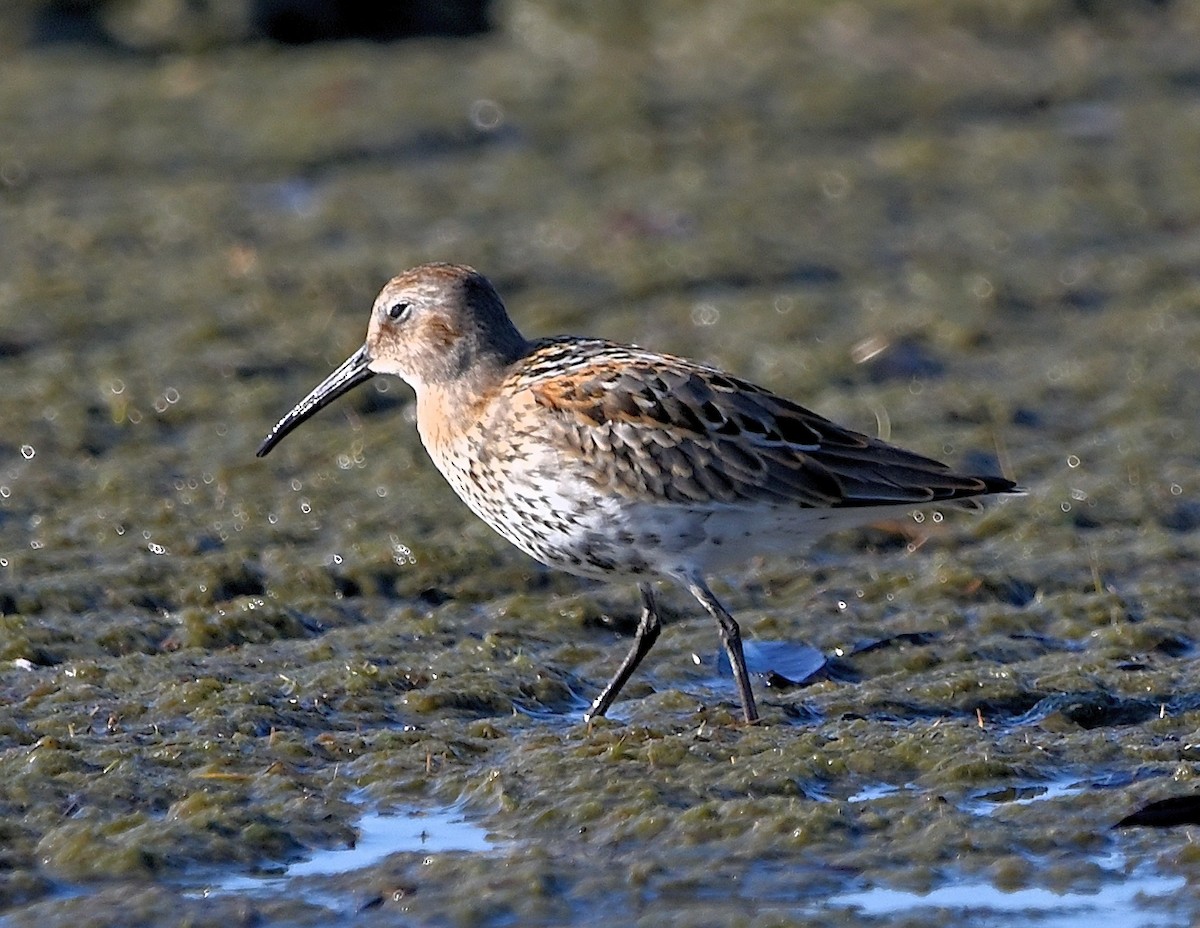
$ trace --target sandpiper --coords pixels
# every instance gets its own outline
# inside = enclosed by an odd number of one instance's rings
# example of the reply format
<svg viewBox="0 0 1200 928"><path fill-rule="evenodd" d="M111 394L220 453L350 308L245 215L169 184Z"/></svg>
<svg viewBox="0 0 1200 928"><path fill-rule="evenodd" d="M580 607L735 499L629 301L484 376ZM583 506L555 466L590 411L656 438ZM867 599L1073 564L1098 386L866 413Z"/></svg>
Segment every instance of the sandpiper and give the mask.
<svg viewBox="0 0 1200 928"><path fill-rule="evenodd" d="M942 463L845 428L759 386L698 362L605 340L566 336L529 341L517 330L492 284L471 267L437 263L414 268L387 282L373 304L365 343L278 422L256 452L263 457L287 434L326 405L376 374L397 375L416 393L418 434L434 463L469 508L512 544L548 566L591 578L635 577L643 606L633 645L584 718L602 716L659 636L661 626L653 581L664 577L681 583L715 619L736 680L745 721L758 719L737 623L708 587L705 575L758 553L793 553L824 533L932 504L973 505L978 496L1019 492L1012 481L994 476L956 473Z"/></svg>

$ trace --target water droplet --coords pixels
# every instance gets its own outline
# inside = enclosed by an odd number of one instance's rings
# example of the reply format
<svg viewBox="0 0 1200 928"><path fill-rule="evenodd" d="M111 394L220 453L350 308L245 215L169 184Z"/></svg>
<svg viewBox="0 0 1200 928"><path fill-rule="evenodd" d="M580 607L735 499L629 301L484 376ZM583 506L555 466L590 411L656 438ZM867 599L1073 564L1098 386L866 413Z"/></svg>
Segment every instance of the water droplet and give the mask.
<svg viewBox="0 0 1200 928"><path fill-rule="evenodd" d="M1069 468L1078 468L1081 462L1079 457L1071 453L1065 460Z"/></svg>
<svg viewBox="0 0 1200 928"><path fill-rule="evenodd" d="M820 183L823 194L828 198L834 200L840 199L846 195L850 188L850 183L846 176L838 171L830 170L822 173Z"/></svg>
<svg viewBox="0 0 1200 928"><path fill-rule="evenodd" d="M411 549L406 545L396 540L393 535L392 548L392 560L398 566L403 566L417 563L416 559Z"/></svg>
<svg viewBox="0 0 1200 928"><path fill-rule="evenodd" d="M503 109L495 101L488 99L477 99L470 105L468 117L473 127L481 131L492 131L496 129L503 123L504 117Z"/></svg>
<svg viewBox="0 0 1200 928"><path fill-rule="evenodd" d="M978 299L982 300L990 298L994 293L994 286L989 278L981 274L972 275L970 283L970 292Z"/></svg>
<svg viewBox="0 0 1200 928"><path fill-rule="evenodd" d="M691 312L691 320L694 325L703 327L715 325L719 321L720 315L719 309L711 303L706 302L696 303Z"/></svg>
<svg viewBox="0 0 1200 928"><path fill-rule="evenodd" d="M22 444L20 451L23 457L27 460L31 459L35 456L36 452L35 448L31 445L27 444Z"/></svg>

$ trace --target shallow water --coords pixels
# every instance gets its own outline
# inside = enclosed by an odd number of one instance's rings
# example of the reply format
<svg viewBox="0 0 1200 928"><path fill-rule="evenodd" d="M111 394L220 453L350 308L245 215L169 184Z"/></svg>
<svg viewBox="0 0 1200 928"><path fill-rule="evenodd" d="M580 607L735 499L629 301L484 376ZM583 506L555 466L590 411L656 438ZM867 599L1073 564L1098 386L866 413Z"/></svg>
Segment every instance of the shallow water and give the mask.
<svg viewBox="0 0 1200 928"><path fill-rule="evenodd" d="M464 819L461 812L453 809L425 809L384 815L372 812L362 816L355 824L353 842L347 847L322 849L276 873L222 875L204 887L203 896L227 893L274 893L284 891L286 882L297 878L343 874L376 866L391 854L463 852L485 852L498 849L484 830Z"/></svg>
<svg viewBox="0 0 1200 928"><path fill-rule="evenodd" d="M1200 599L1200 376L1200 17L1191 5L918 4L606 6L605 11L516 1L499 8L497 30L471 40L224 48L152 59L56 48L6 52L0 96L0 662L0 924L322 924L335 919L425 925L927 923L933 910L961 920L967 891L993 923L1094 924L1105 905L1157 927L1200 920L1190 828L1112 828L1147 801L1194 793L1200 763L1195 616ZM708 621L679 590L664 590L665 634L608 719L586 728L581 713L623 654L637 616L635 591L554 575L509 549L453 498L418 446L407 389L379 378L319 416L262 462L252 453L275 419L360 343L371 298L390 273L432 258L471 262L494 279L526 334L584 331L707 359L765 384L839 420L965 467L1001 467L1031 490L979 516L951 513L829 537L803 559L750 562L714 582L776 680L755 676L764 724L744 729ZM449 810L487 836L489 850L405 845L338 873L270 880L349 849L393 810ZM253 892L202 892L263 875Z"/></svg>
<svg viewBox="0 0 1200 928"><path fill-rule="evenodd" d="M1086 924L1102 928L1156 928L1180 923L1171 901L1173 896L1186 882L1183 876L1165 877L1153 874L1136 874L1131 877L1120 871L1098 891L1089 893L1058 893L1036 888L1002 892L990 884L966 882L938 888L925 895L881 888L835 896L828 900L829 907L847 906L862 916L879 918L905 916L929 919L968 921L976 926L1025 924L1061 928Z"/></svg>

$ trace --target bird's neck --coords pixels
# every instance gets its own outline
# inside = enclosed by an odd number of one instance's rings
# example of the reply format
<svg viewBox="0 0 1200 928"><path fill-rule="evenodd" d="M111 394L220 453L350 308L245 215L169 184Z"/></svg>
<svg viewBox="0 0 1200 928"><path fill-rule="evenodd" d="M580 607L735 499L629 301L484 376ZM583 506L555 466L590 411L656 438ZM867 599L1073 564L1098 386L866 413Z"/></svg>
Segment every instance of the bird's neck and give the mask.
<svg viewBox="0 0 1200 928"><path fill-rule="evenodd" d="M425 447L436 457L439 449L445 449L455 444L478 423L499 392L508 370L508 364L482 359L455 379L416 385L417 413L417 427Z"/></svg>

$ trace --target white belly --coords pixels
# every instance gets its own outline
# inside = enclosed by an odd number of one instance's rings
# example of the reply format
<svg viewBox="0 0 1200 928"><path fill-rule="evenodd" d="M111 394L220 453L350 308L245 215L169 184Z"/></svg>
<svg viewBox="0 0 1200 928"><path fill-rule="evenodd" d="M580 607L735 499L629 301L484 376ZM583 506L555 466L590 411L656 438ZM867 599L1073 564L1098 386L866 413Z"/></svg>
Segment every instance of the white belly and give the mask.
<svg viewBox="0 0 1200 928"><path fill-rule="evenodd" d="M832 531L912 511L912 504L883 508L808 509L795 506L745 505L694 506L640 501L604 490L563 468L561 461L550 455L521 458L519 480L498 467L482 469L468 454L434 455L436 465L469 508L509 542L546 565L572 573L596 578L648 575L679 577L696 572L705 573L745 561L758 554L799 555L814 540Z"/></svg>

